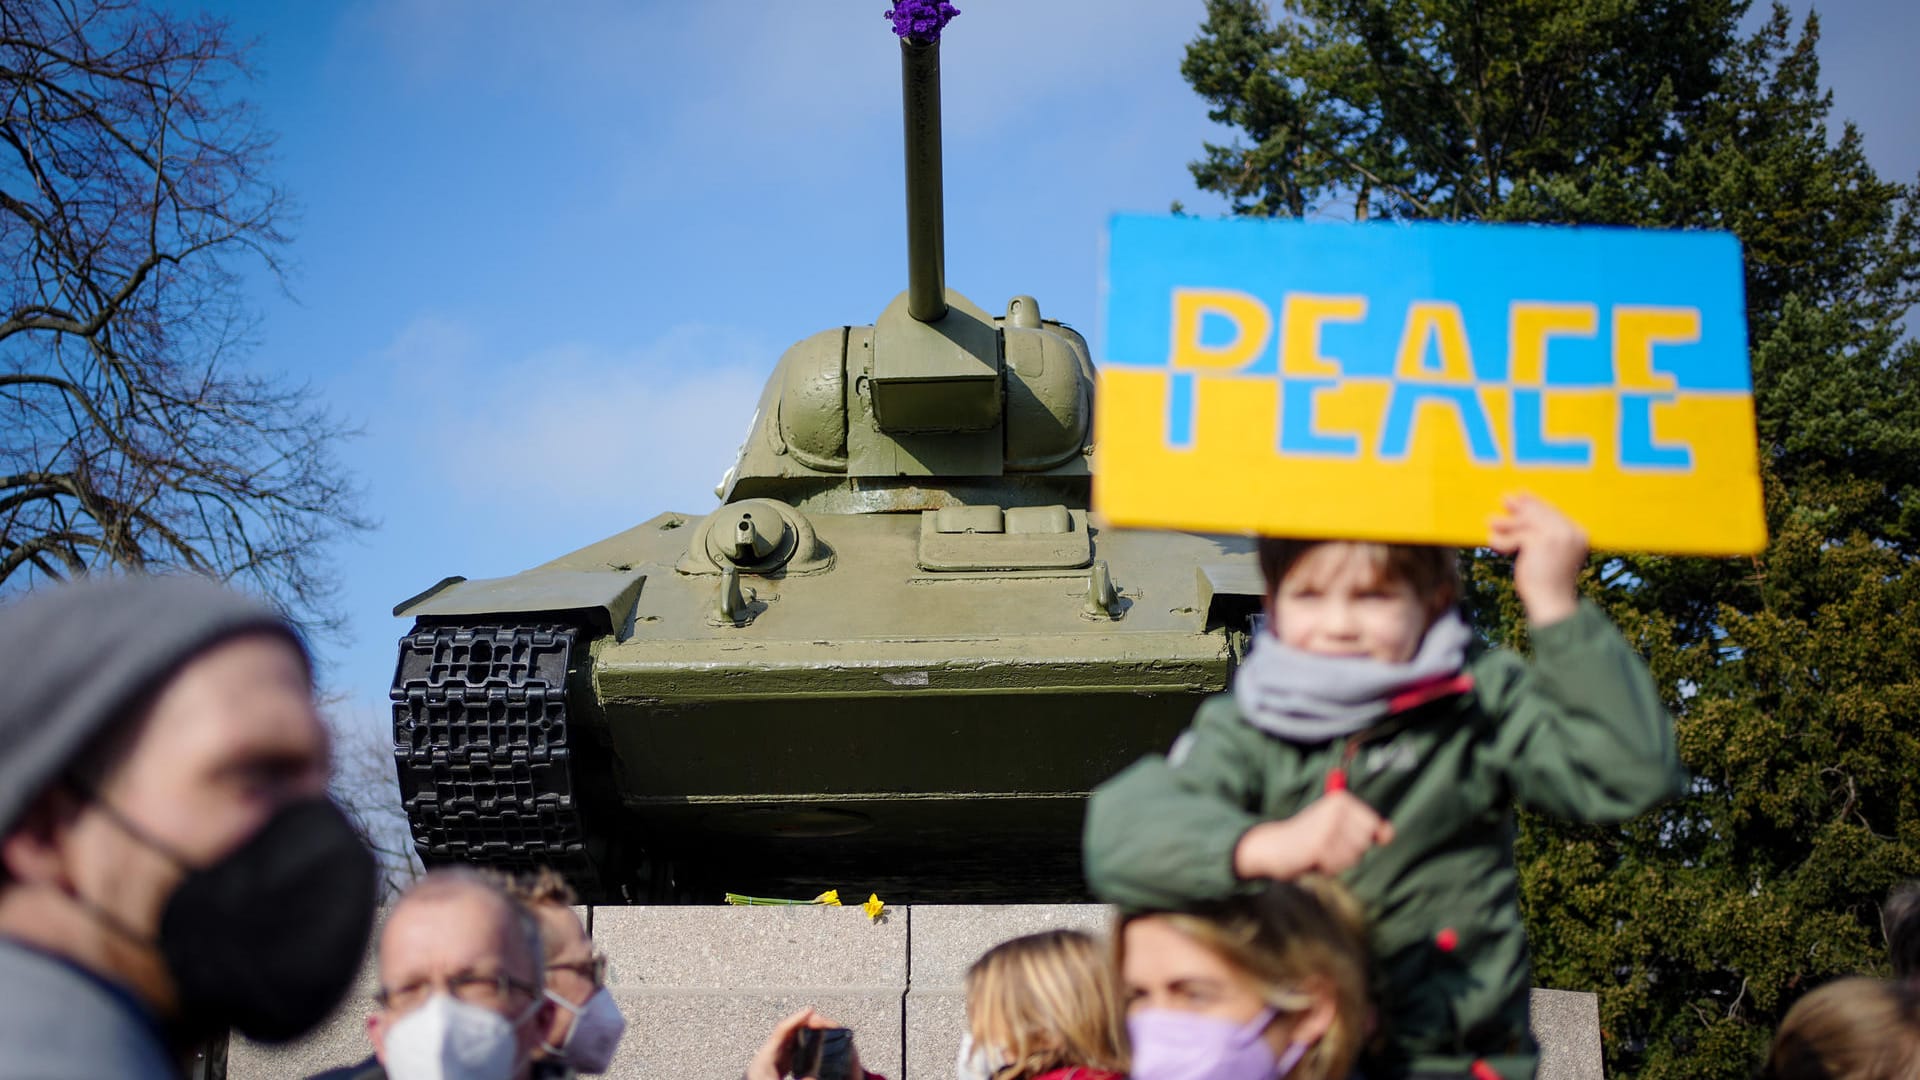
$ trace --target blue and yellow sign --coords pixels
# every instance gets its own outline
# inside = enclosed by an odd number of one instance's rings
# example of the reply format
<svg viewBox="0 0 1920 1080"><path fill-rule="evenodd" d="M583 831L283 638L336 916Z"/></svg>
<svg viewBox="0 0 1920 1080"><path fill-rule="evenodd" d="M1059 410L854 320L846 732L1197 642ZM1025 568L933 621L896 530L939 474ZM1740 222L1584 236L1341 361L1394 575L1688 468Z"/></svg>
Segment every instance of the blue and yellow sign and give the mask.
<svg viewBox="0 0 1920 1080"><path fill-rule="evenodd" d="M1709 554L1752 553L1765 543L1738 243L1730 234L1523 226L1310 223L1119 216L1112 221L1097 405L1095 505L1114 524L1470 545L1484 543L1503 494L1527 490L1582 522L1599 548Z"/></svg>

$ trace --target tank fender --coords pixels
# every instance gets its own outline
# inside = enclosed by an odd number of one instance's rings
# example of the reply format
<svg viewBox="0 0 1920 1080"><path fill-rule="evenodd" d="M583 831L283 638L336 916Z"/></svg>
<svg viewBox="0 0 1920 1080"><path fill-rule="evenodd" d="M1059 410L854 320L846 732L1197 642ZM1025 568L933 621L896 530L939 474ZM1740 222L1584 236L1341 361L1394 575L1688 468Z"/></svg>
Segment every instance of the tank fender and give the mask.
<svg viewBox="0 0 1920 1080"><path fill-rule="evenodd" d="M452 576L395 606L393 615L409 617L461 617L543 613L581 613L590 627L604 634L624 626L634 609L647 574L639 570L582 570L538 568L507 577L471 580Z"/></svg>

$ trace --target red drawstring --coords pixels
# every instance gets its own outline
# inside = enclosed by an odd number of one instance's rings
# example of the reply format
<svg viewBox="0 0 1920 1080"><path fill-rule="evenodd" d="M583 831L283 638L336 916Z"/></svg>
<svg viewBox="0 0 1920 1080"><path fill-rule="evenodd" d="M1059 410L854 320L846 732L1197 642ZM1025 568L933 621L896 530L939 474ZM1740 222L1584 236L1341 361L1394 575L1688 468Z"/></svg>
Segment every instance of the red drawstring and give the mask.
<svg viewBox="0 0 1920 1080"><path fill-rule="evenodd" d="M1397 714L1439 699L1466 693L1475 687L1472 674L1459 673L1449 676L1443 675L1406 689L1389 700L1389 714Z"/></svg>

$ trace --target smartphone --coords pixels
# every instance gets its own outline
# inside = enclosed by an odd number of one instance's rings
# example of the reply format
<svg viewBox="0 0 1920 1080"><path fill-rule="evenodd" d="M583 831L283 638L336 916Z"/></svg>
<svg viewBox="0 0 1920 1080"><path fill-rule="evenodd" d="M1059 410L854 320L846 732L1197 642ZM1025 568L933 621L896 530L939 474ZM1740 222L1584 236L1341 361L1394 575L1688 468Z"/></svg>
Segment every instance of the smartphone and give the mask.
<svg viewBox="0 0 1920 1080"><path fill-rule="evenodd" d="M851 1080L853 1032L846 1028L801 1028L794 1035L789 1075L797 1080Z"/></svg>

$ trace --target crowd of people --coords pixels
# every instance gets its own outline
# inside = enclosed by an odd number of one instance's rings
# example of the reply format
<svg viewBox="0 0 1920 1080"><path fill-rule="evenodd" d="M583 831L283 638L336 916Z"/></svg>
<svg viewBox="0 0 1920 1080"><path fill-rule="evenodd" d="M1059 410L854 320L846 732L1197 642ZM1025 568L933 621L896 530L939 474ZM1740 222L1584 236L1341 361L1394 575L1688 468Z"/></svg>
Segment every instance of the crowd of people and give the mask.
<svg viewBox="0 0 1920 1080"><path fill-rule="evenodd" d="M605 1073L623 1034L626 1022L605 984L606 965L574 909L571 889L549 870L522 879L456 868L431 873L407 890L391 908L377 941L375 1010L366 1021L372 1055L360 1063L319 1074L316 1080L386 1080L488 1078L521 1080Z"/></svg>
<svg viewBox="0 0 1920 1080"><path fill-rule="evenodd" d="M1512 556L1514 590L1530 623L1532 660L1484 646L1462 619L1456 553L1438 548L1336 541L1262 540L1267 618L1230 692L1209 700L1167 755L1149 755L1094 793L1083 837L1090 890L1119 911L1109 944L1068 930L1015 939L990 949L967 974L968 1033L955 1053L956 1080L1230 1080L1532 1077L1539 1061L1528 1018L1529 961L1519 910L1510 816L1516 804L1582 821L1621 822L1685 791L1672 725L1644 663L1577 585L1588 555L1584 533L1549 504L1517 496L1492 528L1491 546ZM363 842L327 796L328 746L301 637L270 608L197 578L123 577L46 589L0 608L0 615L0 981L0 1078L179 1077L183 1051L229 1030L266 1042L293 1038L322 1021L347 993L373 929L376 868ZM627 1025L565 883L549 872L522 878L441 868L400 895L379 930L367 1060L322 1074L328 1078L519 1080L607 1071ZM1898 889L1884 908L1894 979L1845 978L1808 992L1786 1015L1762 1071L1773 1079L1913 1077L1920 1066L1920 885ZM810 1009L780 1021L745 1067L746 1080L863 1080L855 1037Z"/></svg>

